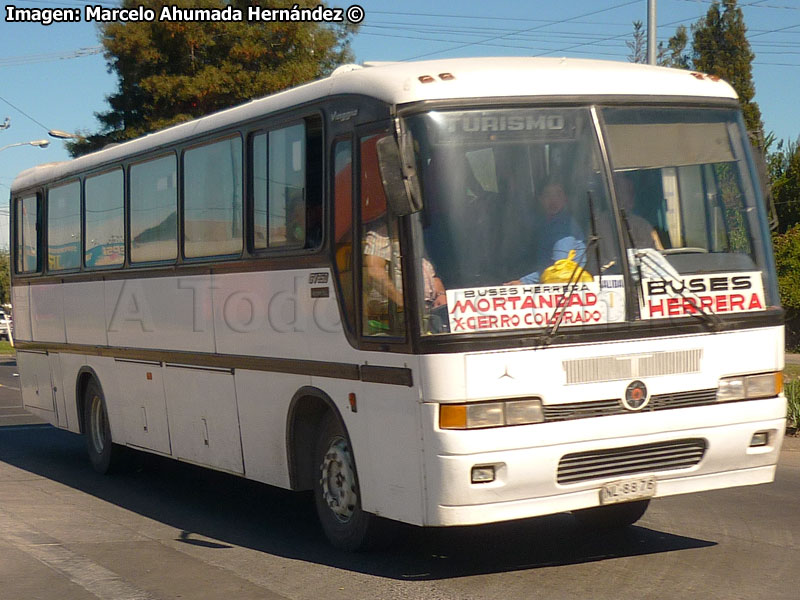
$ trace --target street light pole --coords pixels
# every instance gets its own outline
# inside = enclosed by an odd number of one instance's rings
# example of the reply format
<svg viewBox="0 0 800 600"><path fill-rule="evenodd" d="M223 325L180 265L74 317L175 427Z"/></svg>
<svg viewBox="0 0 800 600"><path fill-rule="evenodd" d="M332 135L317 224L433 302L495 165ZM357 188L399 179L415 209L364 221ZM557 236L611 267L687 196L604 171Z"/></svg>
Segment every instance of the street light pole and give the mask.
<svg viewBox="0 0 800 600"><path fill-rule="evenodd" d="M7 146L0 147L0 151L13 147L28 145L36 147L45 148L50 144L49 140L38 140L23 142L19 142L6 145Z"/></svg>
<svg viewBox="0 0 800 600"><path fill-rule="evenodd" d="M58 139L83 139L83 136L80 135L59 130L49 130L48 133L51 137Z"/></svg>
<svg viewBox="0 0 800 600"><path fill-rule="evenodd" d="M656 65L656 4L656 0L648 0L648 10L647 14L648 18L647 39L647 63L651 65Z"/></svg>
<svg viewBox="0 0 800 600"><path fill-rule="evenodd" d="M4 130L9 128L11 124L11 121L9 117L5 117L5 119L2 125L0 125L0 130Z"/></svg>

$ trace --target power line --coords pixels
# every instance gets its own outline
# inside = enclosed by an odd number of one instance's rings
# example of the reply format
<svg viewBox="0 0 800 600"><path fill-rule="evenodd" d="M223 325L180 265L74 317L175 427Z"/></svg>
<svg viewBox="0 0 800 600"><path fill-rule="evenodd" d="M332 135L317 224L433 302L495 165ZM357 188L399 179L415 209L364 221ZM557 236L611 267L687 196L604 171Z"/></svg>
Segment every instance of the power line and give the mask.
<svg viewBox="0 0 800 600"><path fill-rule="evenodd" d="M0 58L0 68L4 67L15 66L60 60L71 59L100 54L104 51L102 46L96 46L81 48L70 51L60 51L48 53L24 55Z"/></svg>
<svg viewBox="0 0 800 600"><path fill-rule="evenodd" d="M640 0L630 0L630 1L607 8L565 19L559 20L554 22L536 26L519 31L518 33L525 33L553 25L568 22L609 11L640 2ZM472 42L442 50L430 52L415 56L403 60L414 60L420 58L451 51L458 50L481 43L492 42L506 37L510 34L505 34L485 39L478 42Z"/></svg>
<svg viewBox="0 0 800 600"><path fill-rule="evenodd" d="M26 117L33 122L42 127L45 131L49 132L51 130L39 121L26 113L21 109L10 102L4 98L0 96L0 101L4 102L16 110L21 114Z"/></svg>

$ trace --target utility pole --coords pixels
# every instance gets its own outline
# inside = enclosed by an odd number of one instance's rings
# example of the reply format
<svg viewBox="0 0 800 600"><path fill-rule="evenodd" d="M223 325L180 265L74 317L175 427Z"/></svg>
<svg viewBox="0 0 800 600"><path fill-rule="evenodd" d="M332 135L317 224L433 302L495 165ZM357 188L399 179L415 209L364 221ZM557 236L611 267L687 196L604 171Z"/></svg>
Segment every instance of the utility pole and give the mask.
<svg viewBox="0 0 800 600"><path fill-rule="evenodd" d="M656 0L648 0L648 16L647 39L647 63L651 65L656 65Z"/></svg>

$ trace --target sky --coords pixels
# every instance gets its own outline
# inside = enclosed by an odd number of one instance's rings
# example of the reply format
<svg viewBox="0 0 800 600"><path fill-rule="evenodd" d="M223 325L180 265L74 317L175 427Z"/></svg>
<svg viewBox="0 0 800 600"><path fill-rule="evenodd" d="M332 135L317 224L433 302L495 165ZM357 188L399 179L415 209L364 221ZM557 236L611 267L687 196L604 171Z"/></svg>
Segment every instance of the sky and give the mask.
<svg viewBox="0 0 800 600"><path fill-rule="evenodd" d="M442 0L358 0L366 15L351 45L356 61L389 61L472 56L560 56L626 61L631 53L625 42L632 41L633 21L647 22L647 0L574 0L558 2L547 0L510 1ZM5 21L7 0L0 23L0 127L8 116L11 127L0 130L0 246L8 246L8 198L12 181L19 171L43 163L69 159L62 141L47 137L50 129L72 132L94 132L100 127L93 114L107 110L106 96L116 90L116 77L108 72L100 50L97 24L82 22L45 25ZM773 132L777 140L797 140L800 135L800 14L800 0L739 0L755 57L753 68L756 96L767 133ZM657 39L665 43L679 24L690 26L706 13L712 0L657 0ZM65 8L93 4L117 7L115 0L14 0L13 5L19 8ZM2 149L7 145L50 138L49 147L18 146ZM328 5L348 8L347 0L333 0Z"/></svg>

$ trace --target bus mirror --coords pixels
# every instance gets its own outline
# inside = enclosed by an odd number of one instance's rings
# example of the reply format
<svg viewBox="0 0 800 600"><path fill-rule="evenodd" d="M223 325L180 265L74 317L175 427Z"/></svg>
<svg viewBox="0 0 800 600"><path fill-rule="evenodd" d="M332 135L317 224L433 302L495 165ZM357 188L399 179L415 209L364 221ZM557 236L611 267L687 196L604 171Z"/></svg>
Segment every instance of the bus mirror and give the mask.
<svg viewBox="0 0 800 600"><path fill-rule="evenodd" d="M409 155L409 160L404 160L400 148L393 136L385 136L377 142L377 149L380 172L383 185L391 211L398 216L404 216L421 210L421 196L416 171L413 165L413 152Z"/></svg>

